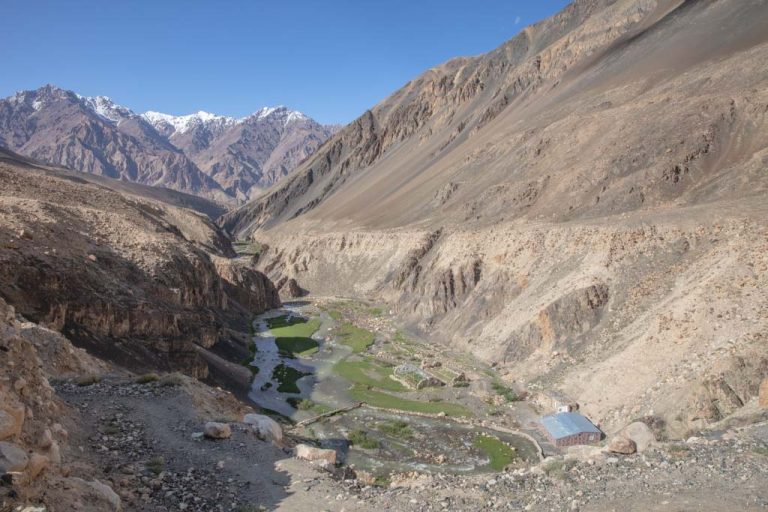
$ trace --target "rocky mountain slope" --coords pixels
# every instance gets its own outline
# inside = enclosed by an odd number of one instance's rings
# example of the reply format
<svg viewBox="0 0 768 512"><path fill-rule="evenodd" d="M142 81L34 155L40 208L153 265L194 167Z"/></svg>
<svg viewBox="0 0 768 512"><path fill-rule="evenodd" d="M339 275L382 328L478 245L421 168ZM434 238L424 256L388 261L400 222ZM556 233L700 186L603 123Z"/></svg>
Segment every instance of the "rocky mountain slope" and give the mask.
<svg viewBox="0 0 768 512"><path fill-rule="evenodd" d="M0 295L27 319L61 332L92 354L125 367L145 371L149 369L179 370L202 379L210 376L208 361L218 361L215 351L247 355L247 349L236 332L247 332L247 324L254 314L279 305L276 289L266 277L242 265L227 239L207 217L194 211L109 188L106 183L92 183L73 173L64 173L7 156L0 163Z"/></svg>
<svg viewBox="0 0 768 512"><path fill-rule="evenodd" d="M273 279L292 278L312 293L372 297L388 301L413 328L439 342L458 345L498 368L549 408L563 399L579 402L589 416L609 429L641 416L659 416L672 437L728 416L755 397L760 380L768 374L768 330L766 190L768 72L762 64L768 57L768 3L763 0L577 0L557 15L528 28L492 52L476 57L455 59L422 74L336 134L293 173L255 201L221 218L221 225L238 236L248 235L267 246L257 265Z"/></svg>
<svg viewBox="0 0 768 512"><path fill-rule="evenodd" d="M141 116L103 96L86 97L48 85L34 91L23 91L0 101L0 145L35 159L89 173L141 184L168 188L208 198L223 204L236 204L285 175L329 137L334 128L320 125L302 114L285 108L266 109L239 120L203 113L176 117L150 112Z"/></svg>

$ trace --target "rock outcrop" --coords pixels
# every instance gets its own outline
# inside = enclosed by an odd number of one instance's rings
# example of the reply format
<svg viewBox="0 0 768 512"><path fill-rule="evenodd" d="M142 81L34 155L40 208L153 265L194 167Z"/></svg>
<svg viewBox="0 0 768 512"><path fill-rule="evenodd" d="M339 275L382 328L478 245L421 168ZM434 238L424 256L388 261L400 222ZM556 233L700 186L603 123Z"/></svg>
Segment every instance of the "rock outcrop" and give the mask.
<svg viewBox="0 0 768 512"><path fill-rule="evenodd" d="M0 294L28 319L62 333L97 356L143 372L150 368L182 371L196 377L205 377L209 371L197 348L210 349L227 335L226 326L244 329L252 316L280 304L273 284L261 274L226 260L235 254L226 238L208 219L192 211L117 191L47 169L8 160L0 163L0 282Z"/></svg>

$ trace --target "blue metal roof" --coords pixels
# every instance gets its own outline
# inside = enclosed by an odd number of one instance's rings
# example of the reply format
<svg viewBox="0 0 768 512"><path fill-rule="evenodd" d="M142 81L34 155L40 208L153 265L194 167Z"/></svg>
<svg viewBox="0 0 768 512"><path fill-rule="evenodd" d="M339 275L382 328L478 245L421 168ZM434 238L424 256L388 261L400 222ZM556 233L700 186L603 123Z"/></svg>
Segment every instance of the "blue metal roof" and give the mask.
<svg viewBox="0 0 768 512"><path fill-rule="evenodd" d="M594 433L602 432L586 418L580 414L572 412L561 412L542 417L540 421L549 433L555 439L559 439L583 432Z"/></svg>

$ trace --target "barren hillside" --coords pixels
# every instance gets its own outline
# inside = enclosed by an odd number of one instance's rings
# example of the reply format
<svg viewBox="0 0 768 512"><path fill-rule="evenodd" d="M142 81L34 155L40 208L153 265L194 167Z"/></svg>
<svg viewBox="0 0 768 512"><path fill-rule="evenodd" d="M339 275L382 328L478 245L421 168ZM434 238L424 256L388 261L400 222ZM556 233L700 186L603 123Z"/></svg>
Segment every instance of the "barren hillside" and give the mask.
<svg viewBox="0 0 768 512"><path fill-rule="evenodd" d="M247 355L247 348L234 341L232 331L247 331L247 323L254 313L280 305L273 284L261 274L240 265L228 240L205 215L138 195L138 187L129 195L108 187L108 180L95 184L73 173L52 170L6 154L0 163L0 295L28 319L64 333L78 345L103 358L132 369L178 369L200 378L208 377L210 353L225 349L232 343Z"/></svg>
<svg viewBox="0 0 768 512"><path fill-rule="evenodd" d="M581 0L483 56L455 59L424 73L339 132L293 174L253 202L221 218L222 225L237 236L248 235L268 246L257 266L275 280L289 276L314 294L376 297L388 301L410 326L438 342L462 347L490 363L543 401L556 390L580 403L589 415L610 428L640 416L661 416L673 437L727 416L755 397L760 380L768 374L767 224L768 94L768 3L763 0Z"/></svg>

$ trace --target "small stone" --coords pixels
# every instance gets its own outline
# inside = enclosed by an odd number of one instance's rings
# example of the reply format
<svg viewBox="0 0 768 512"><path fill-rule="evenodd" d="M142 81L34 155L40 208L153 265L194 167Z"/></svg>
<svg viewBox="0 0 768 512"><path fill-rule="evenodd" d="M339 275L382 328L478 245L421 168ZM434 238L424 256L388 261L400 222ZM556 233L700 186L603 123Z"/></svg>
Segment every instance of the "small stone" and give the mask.
<svg viewBox="0 0 768 512"><path fill-rule="evenodd" d="M50 448L54 442L52 433L50 429L45 429L40 436L40 438L38 441L38 447L44 450L46 450Z"/></svg>
<svg viewBox="0 0 768 512"><path fill-rule="evenodd" d="M758 395L758 403L759 407L768 409L768 377L762 381L760 385Z"/></svg>
<svg viewBox="0 0 768 512"><path fill-rule="evenodd" d="M212 439L226 439L231 437L231 429L229 425L224 423L212 422L207 422L204 427L204 433L205 437Z"/></svg>
<svg viewBox="0 0 768 512"><path fill-rule="evenodd" d="M325 461L331 465L336 464L336 452L333 450L317 448L306 444L298 444L295 449L295 453L296 457L302 459L310 461Z"/></svg>
<svg viewBox="0 0 768 512"><path fill-rule="evenodd" d="M48 468L50 460L46 456L35 453L29 459L29 463L27 467L27 472L31 480L36 479L44 470Z"/></svg>

